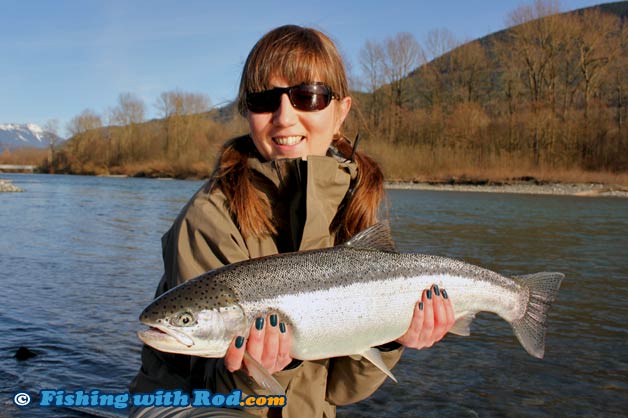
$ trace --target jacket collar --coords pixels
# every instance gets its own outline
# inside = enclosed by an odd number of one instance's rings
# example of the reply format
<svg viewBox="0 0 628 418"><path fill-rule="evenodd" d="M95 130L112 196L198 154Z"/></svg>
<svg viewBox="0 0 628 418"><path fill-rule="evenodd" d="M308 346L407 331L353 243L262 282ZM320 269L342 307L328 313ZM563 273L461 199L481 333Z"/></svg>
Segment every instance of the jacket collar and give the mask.
<svg viewBox="0 0 628 418"><path fill-rule="evenodd" d="M278 220L286 229L279 227L291 235L291 248L301 250L329 247L333 246L335 237L330 227L352 183L357 176L357 163L339 157L330 152L328 156L309 156L306 161L300 158L265 161L252 157L248 159L248 164L260 189L267 195L272 206L277 205L282 206L285 219Z"/></svg>

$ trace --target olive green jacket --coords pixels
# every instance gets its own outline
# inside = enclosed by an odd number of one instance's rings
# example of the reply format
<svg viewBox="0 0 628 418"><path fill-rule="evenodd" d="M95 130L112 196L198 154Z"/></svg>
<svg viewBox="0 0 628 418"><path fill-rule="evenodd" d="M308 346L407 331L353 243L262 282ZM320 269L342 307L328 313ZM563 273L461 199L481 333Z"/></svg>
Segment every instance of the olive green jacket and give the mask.
<svg viewBox="0 0 628 418"><path fill-rule="evenodd" d="M274 220L278 220L278 236L244 237L227 209L226 198L220 190L212 188L211 180L199 190L181 212L171 228L162 239L165 272L157 291L158 295L185 281L217 267L251 258L276 254L282 252L330 247L335 241L329 231L330 225L356 174L356 167L354 163L326 156L309 156L306 162L299 159L276 160L264 162L252 157L248 160L255 186L268 197L272 207ZM261 416L306 417L335 417L335 406L355 403L371 395L387 377L365 358L340 357L315 361L305 361L273 375L286 390L287 405L283 410L271 409L247 409L247 412ZM242 372L231 373L226 370L222 359L210 359L162 353L145 346L142 353L142 368L130 386L132 392L148 392L160 389L208 389L214 392L227 393L238 387L245 394L268 394ZM381 353L384 361L391 369L401 357L402 348Z"/></svg>

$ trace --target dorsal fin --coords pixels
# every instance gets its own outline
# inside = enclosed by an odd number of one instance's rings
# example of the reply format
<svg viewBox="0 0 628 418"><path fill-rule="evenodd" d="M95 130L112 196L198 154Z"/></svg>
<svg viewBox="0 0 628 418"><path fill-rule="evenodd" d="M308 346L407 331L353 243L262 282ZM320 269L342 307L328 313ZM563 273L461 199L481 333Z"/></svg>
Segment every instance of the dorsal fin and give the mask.
<svg viewBox="0 0 628 418"><path fill-rule="evenodd" d="M372 226L358 233L343 245L355 248L375 250L390 252L396 252L395 244L392 238L389 222L387 220Z"/></svg>

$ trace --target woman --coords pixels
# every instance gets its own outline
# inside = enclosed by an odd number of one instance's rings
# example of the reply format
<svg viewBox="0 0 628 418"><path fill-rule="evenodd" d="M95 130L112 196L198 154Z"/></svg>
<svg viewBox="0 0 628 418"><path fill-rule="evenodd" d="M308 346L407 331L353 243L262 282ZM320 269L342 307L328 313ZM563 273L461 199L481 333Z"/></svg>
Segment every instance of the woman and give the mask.
<svg viewBox="0 0 628 418"><path fill-rule="evenodd" d="M376 214L383 195L383 175L376 163L360 152L354 152L350 143L341 134L341 127L352 105L343 63L335 46L328 37L316 30L294 26L283 26L271 31L259 40L247 58L240 83L238 108L249 124L250 134L225 143L215 171L208 182L188 203L162 241L165 272L157 291L157 295L208 270L246 259L285 252L328 247L342 242L376 222ZM250 409L245 412L261 416L308 417L334 417L336 406L356 402L370 396L387 377L367 360L345 357L301 362L290 357L291 329L275 314L255 320L247 339L241 336L234 339L224 359L209 359L165 354L144 346L141 369L131 386L132 392L149 392L161 389L207 389L225 394L238 387L244 394L264 393L249 377L243 360L245 352L264 366L286 388L287 404L283 409ZM404 346L414 348L429 347L443 337L453 324L453 311L445 293L434 286L417 295L415 314L408 332L396 341L379 348L385 363L391 369L400 358Z"/></svg>

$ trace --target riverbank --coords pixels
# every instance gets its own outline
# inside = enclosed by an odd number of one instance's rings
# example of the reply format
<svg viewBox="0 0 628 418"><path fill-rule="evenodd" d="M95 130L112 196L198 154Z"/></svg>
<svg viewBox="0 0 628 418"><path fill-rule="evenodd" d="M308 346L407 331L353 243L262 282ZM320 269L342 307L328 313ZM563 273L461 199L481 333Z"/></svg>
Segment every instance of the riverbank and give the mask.
<svg viewBox="0 0 628 418"><path fill-rule="evenodd" d="M408 181L390 181L385 184L386 189L406 189L436 191L469 192L506 193L540 195L563 195L587 197L611 197L628 198L628 186L597 183L565 183L540 181L534 179L527 181L507 181L503 182L483 181L469 181L465 182L455 181L434 181L430 182ZM12 184L10 180L0 178L0 192L23 192L24 190ZM105 177L128 177L124 175L110 175ZM170 176L163 179L172 179Z"/></svg>
<svg viewBox="0 0 628 418"><path fill-rule="evenodd" d="M628 198L628 187L620 185L612 185L596 183L572 183L538 182L533 180L531 181L521 181L490 183L492 182L478 183L432 182L390 182L386 183L386 188L393 189L405 189L424 190L443 191L505 193L541 195L563 195L589 197L613 197Z"/></svg>
<svg viewBox="0 0 628 418"><path fill-rule="evenodd" d="M23 192L23 190L16 186L12 184L9 180L1 179L0 180L0 192Z"/></svg>

